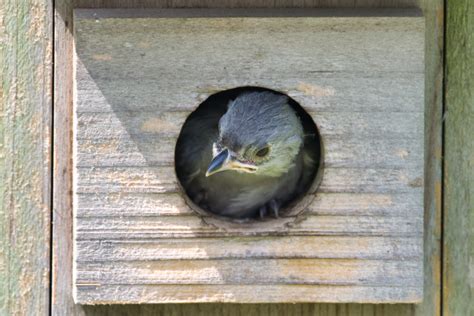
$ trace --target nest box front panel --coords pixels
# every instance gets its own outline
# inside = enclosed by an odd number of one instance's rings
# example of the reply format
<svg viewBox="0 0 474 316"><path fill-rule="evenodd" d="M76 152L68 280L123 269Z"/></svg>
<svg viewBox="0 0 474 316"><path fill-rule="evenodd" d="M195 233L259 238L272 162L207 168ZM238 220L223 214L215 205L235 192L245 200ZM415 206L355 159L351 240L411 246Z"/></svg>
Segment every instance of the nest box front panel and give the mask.
<svg viewBox="0 0 474 316"><path fill-rule="evenodd" d="M239 11L173 10L146 11L126 10L77 10L75 21L74 183L74 289L76 302L82 304L190 302L416 302L421 301L423 288L423 231L424 19L407 11L384 11L383 16L366 12L355 17L333 11L319 15L313 11L298 11L310 16L281 16L283 11L258 11L260 16L241 17ZM285 93L299 103L311 116L318 127L324 147L322 180L318 189L308 197L301 212L275 219L237 223L198 213L189 206L176 177L174 159L176 140L186 118L200 103L216 92L243 86L265 87Z"/></svg>

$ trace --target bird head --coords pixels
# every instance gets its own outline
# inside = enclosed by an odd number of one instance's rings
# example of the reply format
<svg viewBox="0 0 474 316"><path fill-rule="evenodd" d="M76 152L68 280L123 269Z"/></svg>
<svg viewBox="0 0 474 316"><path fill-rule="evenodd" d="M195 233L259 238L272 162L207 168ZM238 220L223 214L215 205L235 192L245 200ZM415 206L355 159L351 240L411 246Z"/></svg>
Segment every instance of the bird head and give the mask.
<svg viewBox="0 0 474 316"><path fill-rule="evenodd" d="M222 116L219 122L219 137L213 145L213 158L207 169L206 177L226 170L265 176L277 177L287 172L292 166L303 142L303 130L300 120L288 103L288 97L270 92L253 92L240 95L234 100L230 102L227 112Z"/></svg>

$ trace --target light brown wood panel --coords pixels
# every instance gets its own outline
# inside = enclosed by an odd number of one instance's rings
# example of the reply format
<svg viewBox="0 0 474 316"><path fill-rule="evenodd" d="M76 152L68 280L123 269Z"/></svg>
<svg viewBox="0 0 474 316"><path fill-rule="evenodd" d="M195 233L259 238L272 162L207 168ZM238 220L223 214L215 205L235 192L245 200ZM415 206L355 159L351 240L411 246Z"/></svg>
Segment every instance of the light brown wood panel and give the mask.
<svg viewBox="0 0 474 316"><path fill-rule="evenodd" d="M148 238L185 238L208 237L245 236L292 236L306 235L311 236L332 235L345 236L399 236L416 237L421 238L422 234L421 227L423 219L414 217L338 216L309 216L303 219L291 217L285 217L274 220L270 220L263 222L252 222L244 224L236 223L227 223L223 226L220 220L210 217L199 217L194 214L188 216L130 217L104 218L77 218L76 235L77 240L90 240L91 244L106 238L132 239L137 238L143 239ZM333 249L336 254L338 249Z"/></svg>
<svg viewBox="0 0 474 316"><path fill-rule="evenodd" d="M425 205L424 220L424 272L425 276L424 287L424 297L423 304L418 304L414 310L414 315L441 315L441 306L442 302L441 293L442 284L441 279L441 241L443 237L442 228L442 154L443 98L443 75L444 15L444 1L440 0L433 1L427 0L421 2L426 17L425 70L426 79L425 84L425 167L425 192L424 201Z"/></svg>
<svg viewBox="0 0 474 316"><path fill-rule="evenodd" d="M392 260L388 261L380 260L336 259L297 259L293 258L263 259L244 259L202 260L188 260L184 262L180 260L135 261L97 262L89 262L82 264L77 268L76 285L79 289L84 283L86 287L91 284L106 285L128 285L132 288L137 285L192 285L197 284L220 285L310 285L365 286L398 287L408 287L415 291L421 275L418 260ZM285 297L280 295L281 300L286 301ZM82 291L78 291L79 295L83 296ZM263 295L259 300L266 299ZM307 297L300 300L308 301ZM159 302L158 300L149 303ZM337 297L333 299L339 301Z"/></svg>
<svg viewBox="0 0 474 316"><path fill-rule="evenodd" d="M178 181L175 177L174 167L170 166L158 167L78 167L77 169L81 176L77 181L78 202L82 198L82 194L103 193L103 194L120 192L127 193L169 193L180 192ZM418 198L422 197L422 180L423 171L418 169L393 169L385 168L375 169L369 168L365 169L359 168L328 168L324 168L324 178L318 191L325 193L352 193L356 194L363 193L418 193Z"/></svg>
<svg viewBox="0 0 474 316"><path fill-rule="evenodd" d="M72 297L73 284L72 279L72 255L73 249L72 214L72 118L73 88L72 84L73 64L73 36L72 29L73 25L72 10L73 6L72 1L55 1L54 24L54 55L55 59L54 68L54 116L53 189L53 202L52 225L53 234L52 247L51 310L51 315L57 316L70 315L85 315L83 308L75 304Z"/></svg>
<svg viewBox="0 0 474 316"><path fill-rule="evenodd" d="M0 315L45 315L49 313L50 233L51 176L52 92L52 5L50 1L32 0L28 1L1 1L0 10L0 187Z"/></svg>
<svg viewBox="0 0 474 316"><path fill-rule="evenodd" d="M343 286L308 285L217 285L136 285L132 287L128 285L103 285L91 283L87 285L81 285L81 301L91 304L112 304L119 300L132 300L138 303L145 304L149 302L184 303L191 301L198 301L204 303L220 302L224 303L233 302L268 303L289 302L293 303L310 302L334 302L334 297L339 301L366 301L370 303L386 303L415 301L418 295L417 287L403 290L397 287ZM96 301L99 296L101 301ZM267 299L262 300L263 296Z"/></svg>
<svg viewBox="0 0 474 316"><path fill-rule="evenodd" d="M305 212L309 215L321 215L384 216L409 217L414 215L412 211L422 206L422 202L417 193L403 193L399 194L387 193L363 193L355 195L350 193L327 193L319 192L312 203ZM82 194L82 198L78 202L78 207L82 208L81 217L109 217L132 216L156 216L189 215L194 213L187 205L179 193L154 194L140 193L127 193L121 192L106 195Z"/></svg>
<svg viewBox="0 0 474 316"><path fill-rule="evenodd" d="M415 306L406 304L384 304L378 305L362 304L184 304L82 306L73 304L70 281L71 277L70 271L72 263L71 238L63 238L58 236L70 236L71 226L70 185L71 174L69 155L57 155L56 162L59 167L54 179L64 179L64 185L57 185L56 207L55 236L54 240L56 261L54 267L55 272L53 310L53 315L117 315L118 313L126 315L299 315L394 315L440 315L440 228L441 208L440 203L441 145L442 87L443 9L443 0L412 2L385 0L368 2L367 6L378 6L385 7L422 5L426 19L426 64L425 105L426 118L425 137L426 159L425 188L426 192L425 205L425 279L424 302ZM68 122L72 99L70 92L72 87L71 64L71 33L67 31L72 25L72 3L68 1L59 1L56 6L56 77L61 79L56 81L57 108L63 109L55 114L56 125L61 132L55 136L59 140L54 146L67 153L71 145L67 136L71 133L71 126ZM123 7L146 6L151 7L164 6L168 7L173 4L168 1L119 1L111 1L83 0L75 3L87 7L97 6ZM327 1L317 4L307 1L285 1L274 2L283 6L336 6L342 4L337 1ZM232 1L219 1L216 5L230 6ZM203 1L194 1L188 5L203 6Z"/></svg>
<svg viewBox="0 0 474 316"><path fill-rule="evenodd" d="M396 258L405 259L415 259L422 256L419 239L408 237L363 237L321 236L317 239L309 236L294 236L281 243L282 237L272 237L263 239L254 237L204 238L193 238L181 240L158 238L160 239L149 238L129 240L113 239L104 240L100 243L91 244L86 240L77 242L77 250L80 260L86 262L101 262L149 260L214 259L243 259L249 257L257 259L280 258L336 258L392 259ZM332 250L338 248L338 253Z"/></svg>
<svg viewBox="0 0 474 316"><path fill-rule="evenodd" d="M276 240L279 246L289 242L291 236L311 236L316 240L321 236L365 236L422 238L423 154L421 143L423 138L423 19L413 14L401 16L404 12L359 12L352 18L347 10L341 16L333 11L294 11L287 17L219 17L217 11L211 11L212 18L182 18L187 15L205 17L207 11L102 11L78 10L75 22L76 54L75 153L75 238L85 250L105 240L145 240L149 238L184 239L252 236L264 240L270 236L287 237ZM109 193L120 199L120 194L151 195L166 205L188 208L174 194L181 192L173 166L174 144L184 120L201 99L216 91L243 85L267 86L285 91L304 107L318 124L326 150L324 174L318 193L352 195L357 202L373 194L385 194L391 200L380 215L361 216L356 209L340 215L322 215L318 213L320 199L310 204L315 212L266 221L230 222L191 212L142 216L139 212L128 216L91 215L89 207L83 216L82 205L91 199L107 199ZM178 285L184 282L227 286L245 284L272 284L352 286L359 292L361 286L396 287L396 294L385 292L390 298L399 297L416 301L414 291L422 282L421 256L406 261L395 258L374 261L360 257L346 267L338 248L327 249L327 256L341 258L337 260L314 259L300 260L298 250L288 249L287 255L267 261L250 256L251 251L257 254L257 245L248 244L249 255L244 259L183 259L175 261L158 257L158 265L143 259L131 261L86 261L76 252L76 298L78 302L91 303L88 284L99 284L105 291L109 285ZM80 165L84 143L97 152L104 148L97 145L105 138L112 144L87 164ZM258 301L288 301L283 294L269 297L261 296ZM368 95L361 106L352 106L356 93ZM334 209L347 209L347 202L332 199ZM359 142L359 150L352 151L345 140ZM122 155L125 159L109 161L111 151ZM156 156L150 143L168 153ZM407 202L411 205L402 216L396 216ZM117 303L136 302L123 295ZM319 100L326 100L328 105L322 109L318 106ZM98 303L103 301L99 290L94 292ZM363 302L375 300L372 294L364 292L367 297ZM133 207L140 208L142 201L135 198ZM209 271L217 271L224 276L222 280ZM201 299L193 297L189 300L208 301L207 294ZM413 156L412 165L405 162L408 155ZM403 148L397 139L402 139L409 144ZM399 107L393 108L389 102L392 98ZM370 198L364 202L376 209ZM174 270L160 269L172 264ZM341 301L342 297L336 296L330 301ZM170 296L166 301L181 301ZM380 146L372 146L374 140L379 141ZM387 153L382 149L396 146ZM126 159L129 154L139 159ZM353 294L359 299L365 294ZM401 195L405 200L399 206Z"/></svg>

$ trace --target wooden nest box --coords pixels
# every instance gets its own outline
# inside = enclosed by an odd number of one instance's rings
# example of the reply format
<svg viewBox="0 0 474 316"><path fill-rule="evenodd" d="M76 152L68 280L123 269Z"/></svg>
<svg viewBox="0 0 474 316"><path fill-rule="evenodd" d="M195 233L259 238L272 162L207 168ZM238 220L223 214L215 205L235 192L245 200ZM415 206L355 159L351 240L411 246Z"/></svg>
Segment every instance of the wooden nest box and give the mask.
<svg viewBox="0 0 474 316"><path fill-rule="evenodd" d="M75 18L74 188L74 289L76 302L82 304L193 302L420 302L423 290L423 233L424 19L411 11L358 11L353 17L350 11L307 11L121 10L77 10ZM324 164L322 181L317 191L310 196L299 214L261 222L235 223L200 214L189 207L177 181L174 169L174 147L183 122L198 105L215 92L243 86L258 86L284 92L299 103L312 117L319 129L324 147Z"/></svg>

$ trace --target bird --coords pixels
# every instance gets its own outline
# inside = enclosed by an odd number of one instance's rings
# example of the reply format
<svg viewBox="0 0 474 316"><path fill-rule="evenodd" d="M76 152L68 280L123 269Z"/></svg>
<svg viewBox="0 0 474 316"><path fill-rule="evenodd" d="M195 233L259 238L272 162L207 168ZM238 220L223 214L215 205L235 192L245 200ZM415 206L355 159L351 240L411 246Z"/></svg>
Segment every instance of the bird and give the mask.
<svg viewBox="0 0 474 316"><path fill-rule="evenodd" d="M176 172L183 188L194 203L203 209L217 215L236 219L263 218L268 216L279 217L281 209L307 190L316 171L318 154L314 142L315 136L313 132L308 135L313 144L305 146L307 136L301 119L289 103L289 97L280 93L258 90L256 91L244 91L228 101L226 106L210 107L200 112L196 111L188 117L182 129L177 142L175 156Z"/></svg>

